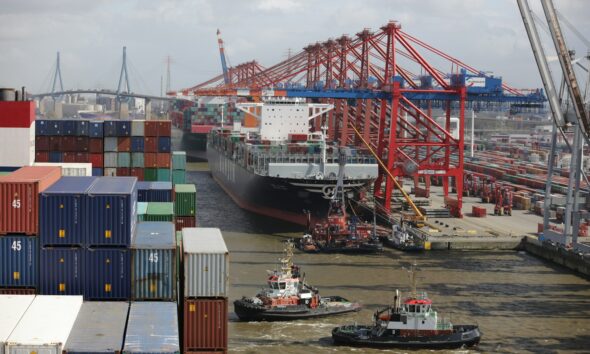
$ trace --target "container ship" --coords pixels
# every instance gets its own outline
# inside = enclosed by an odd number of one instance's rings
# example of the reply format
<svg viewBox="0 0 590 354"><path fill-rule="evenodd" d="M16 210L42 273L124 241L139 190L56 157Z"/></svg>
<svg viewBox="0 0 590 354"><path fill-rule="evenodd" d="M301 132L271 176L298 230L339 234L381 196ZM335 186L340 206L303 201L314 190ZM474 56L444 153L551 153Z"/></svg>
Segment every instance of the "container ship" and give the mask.
<svg viewBox="0 0 590 354"><path fill-rule="evenodd" d="M212 129L208 136L207 149L207 156L213 177L226 192L240 207L256 213L302 225L314 220L325 217L338 180L339 156L342 148L346 159L343 183L344 192L351 197L358 197L377 176L378 166L373 157L360 149L345 147L339 147L334 143L327 142L325 128L321 131L311 132L309 126L312 119L319 117L333 109L333 105L309 103L298 100L267 100L261 103L246 103L236 104L239 109L256 118L258 124L254 127L244 127L235 121L231 129L221 128Z"/></svg>

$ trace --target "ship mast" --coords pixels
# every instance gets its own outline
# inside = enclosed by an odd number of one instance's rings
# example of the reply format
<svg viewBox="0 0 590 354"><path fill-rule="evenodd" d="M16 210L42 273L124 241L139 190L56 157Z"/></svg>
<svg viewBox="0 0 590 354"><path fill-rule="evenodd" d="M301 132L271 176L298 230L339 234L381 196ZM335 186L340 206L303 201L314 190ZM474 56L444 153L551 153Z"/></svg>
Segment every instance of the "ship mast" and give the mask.
<svg viewBox="0 0 590 354"><path fill-rule="evenodd" d="M417 264L414 260L414 262L407 271L410 282L411 288L411 297L413 298L417 298L417 273L418 271Z"/></svg>
<svg viewBox="0 0 590 354"><path fill-rule="evenodd" d="M284 247L285 256L282 258L280 260L282 264L281 269L282 273L288 277L292 277L292 268L293 264L292 260L294 247L294 243L289 240L289 241L285 242L285 249Z"/></svg>

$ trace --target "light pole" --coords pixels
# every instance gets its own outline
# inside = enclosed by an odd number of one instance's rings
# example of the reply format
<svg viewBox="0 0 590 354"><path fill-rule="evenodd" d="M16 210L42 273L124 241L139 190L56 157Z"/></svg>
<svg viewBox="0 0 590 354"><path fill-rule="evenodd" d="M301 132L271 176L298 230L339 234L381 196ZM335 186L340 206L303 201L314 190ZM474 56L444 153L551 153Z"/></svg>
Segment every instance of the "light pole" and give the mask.
<svg viewBox="0 0 590 354"><path fill-rule="evenodd" d="M475 157L474 156L474 120L475 116L473 107L472 106L471 128L471 158Z"/></svg>

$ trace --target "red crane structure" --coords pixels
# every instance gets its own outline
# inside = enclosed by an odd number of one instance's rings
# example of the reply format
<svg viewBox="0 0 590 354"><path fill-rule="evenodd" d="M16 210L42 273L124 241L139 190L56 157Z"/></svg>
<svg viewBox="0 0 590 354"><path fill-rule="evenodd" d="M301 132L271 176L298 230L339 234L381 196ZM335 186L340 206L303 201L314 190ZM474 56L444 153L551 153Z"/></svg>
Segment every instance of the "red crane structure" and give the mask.
<svg viewBox="0 0 590 354"><path fill-rule="evenodd" d="M527 103L545 101L542 92L527 93L508 87L500 78L487 75L404 32L398 22L392 21L375 32L365 29L352 37L346 35L308 46L288 59L262 70L255 62L248 63L249 69L233 75L230 84L225 84L221 75L204 83L182 91L183 95L256 97L271 96L304 97L314 100L334 104L335 108L324 117L317 117L313 123L317 131L323 125L327 125L328 139L338 141L341 146L361 144L351 127L355 127L377 152L395 178L412 177L417 181L423 176L428 190L431 177L442 178L446 205L453 215L460 217L462 204L465 106L470 101L493 103L504 102ZM383 201L384 208L389 212L394 184L381 167L373 188L375 196ZM449 196L450 178L454 179L457 195ZM458 132L452 132L451 116L458 118ZM436 119L433 115L433 109L442 109L443 117Z"/></svg>

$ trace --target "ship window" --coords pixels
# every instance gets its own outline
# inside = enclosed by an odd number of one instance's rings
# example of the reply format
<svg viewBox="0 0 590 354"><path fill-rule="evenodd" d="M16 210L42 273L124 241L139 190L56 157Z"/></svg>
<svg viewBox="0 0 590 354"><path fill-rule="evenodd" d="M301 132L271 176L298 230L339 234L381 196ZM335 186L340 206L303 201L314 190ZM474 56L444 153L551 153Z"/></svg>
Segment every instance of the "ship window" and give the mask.
<svg viewBox="0 0 590 354"><path fill-rule="evenodd" d="M403 324L407 324L407 316L401 316L401 319Z"/></svg>
<svg viewBox="0 0 590 354"><path fill-rule="evenodd" d="M416 312L415 307L415 305L409 305L409 312Z"/></svg>
<svg viewBox="0 0 590 354"><path fill-rule="evenodd" d="M279 284L279 288L282 290L284 290L286 287L286 283L284 282L280 282Z"/></svg>

